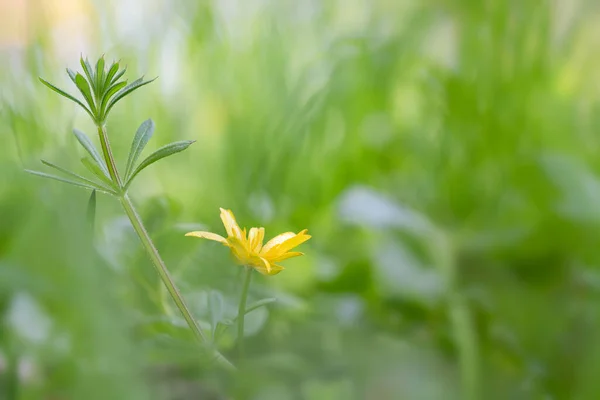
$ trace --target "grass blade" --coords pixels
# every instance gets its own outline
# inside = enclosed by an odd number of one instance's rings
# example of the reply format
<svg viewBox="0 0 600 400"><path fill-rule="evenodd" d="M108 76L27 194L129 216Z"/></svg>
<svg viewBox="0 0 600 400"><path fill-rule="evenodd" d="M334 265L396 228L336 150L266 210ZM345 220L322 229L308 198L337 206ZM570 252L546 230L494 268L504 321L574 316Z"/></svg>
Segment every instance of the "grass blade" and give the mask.
<svg viewBox="0 0 600 400"><path fill-rule="evenodd" d="M148 119L141 124L135 134L131 147L127 163L126 168L125 176L127 180L134 166L143 150L152 136L155 128L154 122L150 119Z"/></svg>
<svg viewBox="0 0 600 400"><path fill-rule="evenodd" d="M125 187L126 189L133 180L137 174L150 165L161 159L182 151L188 148L194 141L179 141L167 145L157 150L151 154L143 161L137 167L126 182Z"/></svg>

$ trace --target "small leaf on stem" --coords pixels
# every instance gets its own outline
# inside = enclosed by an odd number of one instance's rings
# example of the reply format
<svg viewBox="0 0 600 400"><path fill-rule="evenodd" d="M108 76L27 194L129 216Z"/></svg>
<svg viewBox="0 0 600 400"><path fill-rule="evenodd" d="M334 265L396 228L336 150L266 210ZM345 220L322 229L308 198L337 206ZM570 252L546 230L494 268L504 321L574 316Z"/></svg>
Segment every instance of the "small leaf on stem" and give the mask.
<svg viewBox="0 0 600 400"><path fill-rule="evenodd" d="M157 150L153 153L149 155L146 159L142 161L130 176L125 185L126 189L133 180L137 174L150 165L161 159L182 151L188 148L194 141L179 141L167 145Z"/></svg>
<svg viewBox="0 0 600 400"><path fill-rule="evenodd" d="M73 96L46 81L42 78L40 77L39 79L43 84L57 93L76 103L84 109L90 116L90 117L94 118L94 116L90 110L84 105L85 104Z"/></svg>
<svg viewBox="0 0 600 400"><path fill-rule="evenodd" d="M154 122L150 118L141 124L138 129L134 137L127 162L125 175L127 179L138 159L144 148L152 136L155 128Z"/></svg>
<svg viewBox="0 0 600 400"><path fill-rule="evenodd" d="M108 170L102 158L94 145L90 139L86 134L81 131L77 129L73 129L73 133L79 142L90 155L102 171L106 178L110 178Z"/></svg>
<svg viewBox="0 0 600 400"><path fill-rule="evenodd" d="M92 190L98 190L106 193L115 194L111 192L107 192L104 190L100 190L90 185L85 184L64 178L50 174L32 170L27 170L26 168L25 172L38 176L51 179L70 184L76 186L81 187Z"/></svg>
<svg viewBox="0 0 600 400"><path fill-rule="evenodd" d="M84 156L81 160L82 164L93 174L99 179L103 182L111 187L111 188L116 190L111 180L105 176L103 172L97 164L89 158Z"/></svg>

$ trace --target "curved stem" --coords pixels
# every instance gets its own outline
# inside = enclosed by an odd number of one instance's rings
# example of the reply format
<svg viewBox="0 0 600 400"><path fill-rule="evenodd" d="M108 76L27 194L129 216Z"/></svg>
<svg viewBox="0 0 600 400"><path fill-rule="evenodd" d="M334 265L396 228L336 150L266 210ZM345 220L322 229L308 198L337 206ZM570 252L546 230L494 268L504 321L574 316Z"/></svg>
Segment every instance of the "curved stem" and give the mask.
<svg viewBox="0 0 600 400"><path fill-rule="evenodd" d="M195 319L192 315L182 296L175 284L164 262L160 256L131 201L128 195L124 194L120 199L122 205L142 243L146 251L150 257L163 283L198 341L207 344L208 340ZM210 348L211 356L220 364L228 369L234 369L234 366L221 354L215 348Z"/></svg>
<svg viewBox="0 0 600 400"><path fill-rule="evenodd" d="M118 187L121 192L119 198L122 205L133 227L141 241L163 283L198 341L208 346L209 342L197 322L192 315L181 294L175 284L166 266L143 224L141 219L129 197L123 189L117 167L113 157L105 126L98 126L98 131L106 164L114 184ZM208 350L212 359L225 368L231 370L235 370L235 368L218 350L209 345Z"/></svg>
<svg viewBox="0 0 600 400"><path fill-rule="evenodd" d="M111 178L113 182L120 190L122 187L121 181L112 152L106 129L104 125L97 127L104 158L108 168Z"/></svg>
<svg viewBox="0 0 600 400"><path fill-rule="evenodd" d="M238 348L239 358L242 359L243 357L243 347L244 329L244 325L246 310L247 296L252 274L252 268L246 266L241 296L238 311L237 321L238 325L238 334L237 338L238 342Z"/></svg>

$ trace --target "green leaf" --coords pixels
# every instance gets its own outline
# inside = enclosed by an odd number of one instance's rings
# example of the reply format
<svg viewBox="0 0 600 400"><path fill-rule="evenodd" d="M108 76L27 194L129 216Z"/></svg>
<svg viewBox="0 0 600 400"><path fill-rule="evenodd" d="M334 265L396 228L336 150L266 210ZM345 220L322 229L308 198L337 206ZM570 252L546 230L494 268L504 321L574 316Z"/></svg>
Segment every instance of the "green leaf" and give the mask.
<svg viewBox="0 0 600 400"><path fill-rule="evenodd" d="M105 176L103 172L97 164L89 158L84 156L81 160L82 164L93 174L99 179L103 182L105 183L113 189L115 189L113 184L111 180Z"/></svg>
<svg viewBox="0 0 600 400"><path fill-rule="evenodd" d="M40 161L45 165L55 169L69 176L75 180L80 182L80 183L92 186L100 190L107 192L112 192L112 189L110 187L106 187L101 184L97 183L77 174L70 171L64 168L45 160Z"/></svg>
<svg viewBox="0 0 600 400"><path fill-rule="evenodd" d="M133 180L137 174L150 165L161 159L182 151L188 148L194 141L179 141L167 145L157 150L153 153L148 156L145 160L141 162L128 179L125 187L127 188Z"/></svg>
<svg viewBox="0 0 600 400"><path fill-rule="evenodd" d="M73 128L73 133L79 142L90 155L97 164L102 171L106 178L110 179L110 175L106 166L102 158L94 145L88 136L83 132Z"/></svg>
<svg viewBox="0 0 600 400"><path fill-rule="evenodd" d="M267 305L276 301L278 299L274 298L266 298L257 301L253 303L248 306L247 307L244 314L245 315L263 306ZM233 321L238 320L236 319L240 316L236 316L233 320Z"/></svg>
<svg viewBox="0 0 600 400"><path fill-rule="evenodd" d="M102 101L100 109L103 115L103 119L105 118L107 114L106 107L107 104L110 99L114 94L127 85L127 81L123 81L116 83L109 87L109 88L104 95L102 99Z"/></svg>
<svg viewBox="0 0 600 400"><path fill-rule="evenodd" d="M79 100L78 99L62 90L57 87L46 81L40 77L39 79L43 84L57 93L76 103L84 109L89 115L94 120L94 116L90 110L84 105L84 103Z"/></svg>
<svg viewBox="0 0 600 400"><path fill-rule="evenodd" d="M82 56L80 59L80 63L87 77L89 82L93 84L95 80L94 72L86 57L85 61Z"/></svg>
<svg viewBox="0 0 600 400"><path fill-rule="evenodd" d="M25 172L38 176L51 179L70 184L76 186L81 187L92 190L98 189L92 186L80 183L81 182L73 181L68 179L53 175L37 171L31 170L27 170L26 168Z"/></svg>
<svg viewBox="0 0 600 400"><path fill-rule="evenodd" d="M90 231L93 239L94 227L95 229L96 209L97 202L96 197L96 190L93 190L91 195L88 201L86 216L87 216L87 221L90 228Z"/></svg>
<svg viewBox="0 0 600 400"><path fill-rule="evenodd" d="M98 100L101 96L103 92L104 80L105 76L104 63L105 65L104 56L103 56L98 59L96 66L96 87L97 91L96 93L96 97Z"/></svg>
<svg viewBox="0 0 600 400"><path fill-rule="evenodd" d="M105 81L106 82L106 86L108 87L112 84L112 80L115 75L118 71L119 67L119 63L117 62L113 62L107 74Z"/></svg>
<svg viewBox="0 0 600 400"><path fill-rule="evenodd" d="M96 106L94 102L93 96L88 82L79 72L76 76L76 80L75 82L80 91L85 98L93 114L96 114Z"/></svg>
<svg viewBox="0 0 600 400"><path fill-rule="evenodd" d="M128 85L118 92L109 102L106 110L105 115L106 116L115 104L124 97L139 88L152 82L157 78L147 81L143 81L143 77L142 77Z"/></svg>
<svg viewBox="0 0 600 400"><path fill-rule="evenodd" d="M116 74L112 79L110 83L111 85L115 83L126 71L127 67L125 67L125 68L117 73Z"/></svg>
<svg viewBox="0 0 600 400"><path fill-rule="evenodd" d="M138 159L144 148L152 136L155 128L154 122L150 118L141 124L136 133L132 143L126 167L125 177L128 178Z"/></svg>
<svg viewBox="0 0 600 400"><path fill-rule="evenodd" d="M72 70L68 68L66 68L67 73L72 81L76 84L76 73Z"/></svg>

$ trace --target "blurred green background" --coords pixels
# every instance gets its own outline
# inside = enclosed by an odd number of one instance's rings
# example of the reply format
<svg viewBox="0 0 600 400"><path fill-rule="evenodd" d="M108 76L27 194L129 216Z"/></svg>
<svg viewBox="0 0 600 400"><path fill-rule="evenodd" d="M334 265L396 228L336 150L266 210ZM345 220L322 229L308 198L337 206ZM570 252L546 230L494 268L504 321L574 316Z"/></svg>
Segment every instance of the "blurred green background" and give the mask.
<svg viewBox="0 0 600 400"><path fill-rule="evenodd" d="M594 0L301 0L153 1L1 0L0 5L0 399L266 399L599 399L600 393L600 71L600 7ZM41 169L41 157L83 173L79 160L83 154L70 131L75 127L93 135L93 126L83 111L38 83L38 75L75 94L64 68L78 69L79 54L122 60L130 81L143 74L160 79L119 103L108 120L108 133L122 168L134 133L141 122L151 117L158 127L147 152L175 140L196 139L194 146L145 170L130 191L158 247L195 314L209 332L218 321L235 316L241 277L222 245L183 237L184 232L201 228L222 233L218 207L232 208L242 226L266 226L267 238L284 231L307 228L314 238L301 247L306 256L285 262L286 271L274 277L255 276L249 301L274 296L278 301L247 315L247 362L239 363L234 353L235 328L216 338L219 348L241 368L233 375L217 370L204 358L161 284L116 200L99 195L94 247L89 244L85 216L89 192L25 174L23 168Z"/></svg>

